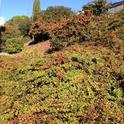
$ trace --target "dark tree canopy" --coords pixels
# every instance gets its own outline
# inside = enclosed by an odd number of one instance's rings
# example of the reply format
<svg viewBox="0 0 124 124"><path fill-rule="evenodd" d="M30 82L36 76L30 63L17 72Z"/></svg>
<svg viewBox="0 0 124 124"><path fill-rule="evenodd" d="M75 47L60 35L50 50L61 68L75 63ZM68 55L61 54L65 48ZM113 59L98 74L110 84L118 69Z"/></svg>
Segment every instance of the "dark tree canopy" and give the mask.
<svg viewBox="0 0 124 124"><path fill-rule="evenodd" d="M48 22L51 22L58 21L64 18L65 19L71 18L74 14L74 12L69 8L62 6L56 6L54 7L49 7L44 11L42 11L42 15L41 13L43 19Z"/></svg>
<svg viewBox="0 0 124 124"><path fill-rule="evenodd" d="M93 2L86 4L88 5L83 6L83 10L88 9L86 8L90 9L93 15L99 16L106 13L108 9L109 5L110 4L106 1L108 0L94 0Z"/></svg>

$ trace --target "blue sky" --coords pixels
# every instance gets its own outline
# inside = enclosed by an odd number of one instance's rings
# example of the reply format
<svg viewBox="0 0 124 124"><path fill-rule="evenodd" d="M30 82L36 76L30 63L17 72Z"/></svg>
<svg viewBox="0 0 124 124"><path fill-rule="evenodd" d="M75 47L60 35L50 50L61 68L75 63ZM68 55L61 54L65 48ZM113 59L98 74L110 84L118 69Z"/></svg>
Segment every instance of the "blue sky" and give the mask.
<svg viewBox="0 0 124 124"><path fill-rule="evenodd" d="M9 19L14 16L19 15L26 15L31 16L32 12L32 8L34 0L1 0L2 2L0 9L0 16L3 16L4 17L4 21L8 20ZM47 8L49 6L58 6L62 5L67 7L72 8L72 10L78 11L82 9L80 8L85 4L92 1L93 0L41 0L41 9L43 10ZM119 1L117 0L111 0L114 1Z"/></svg>

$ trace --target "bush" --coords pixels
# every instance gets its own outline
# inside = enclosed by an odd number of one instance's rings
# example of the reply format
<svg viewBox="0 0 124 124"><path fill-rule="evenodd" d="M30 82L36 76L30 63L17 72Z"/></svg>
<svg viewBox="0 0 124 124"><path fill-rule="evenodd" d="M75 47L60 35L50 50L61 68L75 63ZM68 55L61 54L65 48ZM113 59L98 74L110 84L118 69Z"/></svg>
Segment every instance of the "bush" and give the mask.
<svg viewBox="0 0 124 124"><path fill-rule="evenodd" d="M60 27L61 27L67 23L68 19L72 18L74 14L74 12L69 8L61 6L57 6L55 7L48 7L47 10L43 11L42 10L41 18L40 18L32 24L29 34L29 36L33 39L34 37L34 41L40 41L47 40L51 38L52 38L53 34L53 30L55 30L56 28L56 30Z"/></svg>
<svg viewBox="0 0 124 124"><path fill-rule="evenodd" d="M11 54L13 53L17 53L21 51L23 47L24 43L24 38L20 36L21 37L11 38L6 40L5 45L5 51Z"/></svg>
<svg viewBox="0 0 124 124"><path fill-rule="evenodd" d="M50 23L46 22L41 18L39 19L34 23L32 24L29 34L30 38L32 38L33 39L34 37L34 41L41 41L50 39L54 36L53 35L54 30L56 30L64 25L66 25L68 21L69 20L63 19L62 20L52 23L53 22Z"/></svg>
<svg viewBox="0 0 124 124"><path fill-rule="evenodd" d="M67 46L76 43L74 42L81 43L85 41L90 41L94 42L102 40L101 41L101 42L106 41L110 43L111 43L111 39L109 35L108 28L107 30L106 23L107 17L103 16L104 17L100 17L92 16L89 11L87 11L83 14L76 15L71 19L65 19L52 23L48 23L46 22L42 19L40 19L33 24L29 33L30 38L34 38L34 41L40 41L45 40L46 36L49 40L50 38L52 48L55 50L57 49L57 50Z"/></svg>
<svg viewBox="0 0 124 124"><path fill-rule="evenodd" d="M77 15L79 16L75 16L72 20L68 21L68 23L62 27L59 28L59 31L58 29L54 31L54 34L51 41L51 44L54 49L58 49L64 47L65 47L74 43L75 42L81 41L82 38L82 40L86 39L85 33L84 33L86 29L86 25L84 24L89 23L89 20L86 18L82 16L84 15Z"/></svg>
<svg viewBox="0 0 124 124"><path fill-rule="evenodd" d="M8 29L4 32L6 33L3 33L2 37L2 41L5 42L6 42L6 40L16 37L22 36L20 35L22 34L18 31L14 30L8 30Z"/></svg>
<svg viewBox="0 0 124 124"><path fill-rule="evenodd" d="M80 43L88 41L95 42L97 45L98 41L101 45L104 45L112 48L115 45L114 42L118 42L120 38L122 41L123 39L123 16L123 11L119 14L108 16L107 15L101 16L94 16L87 10L85 10L84 14L75 15L72 19L65 19L51 23L46 22L42 19L40 19L32 25L32 27L29 34L31 38L34 38L34 41L40 41L48 39L50 39L51 45L54 50L56 50L66 47L75 43ZM114 30L117 36L115 37L113 34Z"/></svg>
<svg viewBox="0 0 124 124"><path fill-rule="evenodd" d="M3 43L4 49L3 47L3 51L5 51L9 53L17 53L21 51L25 42L27 42L28 39L25 39L28 37L24 37L21 32L17 29L11 24L6 24L5 27L6 27L6 31L2 34L2 38L1 39Z"/></svg>
<svg viewBox="0 0 124 124"><path fill-rule="evenodd" d="M18 30L22 33L20 34L25 36L28 35L29 30L31 25L31 19L29 17L25 16L16 16L12 17L9 21L8 20L6 24L9 25L13 25L13 27L17 30Z"/></svg>
<svg viewBox="0 0 124 124"><path fill-rule="evenodd" d="M85 11L85 13L74 16L73 19L69 20L66 24L61 27L58 28L53 31L53 36L51 40L51 45L53 48L54 49L60 49L64 47L66 47L75 43L80 43L84 42L89 41L97 43L99 42L99 44L112 48L113 46L114 48L116 43L117 44L119 45L120 40L124 40L124 36L123 32L124 26L124 20L123 11L118 14L109 16L106 15L102 16L94 16L89 12L91 11Z"/></svg>
<svg viewBox="0 0 124 124"><path fill-rule="evenodd" d="M101 42L106 41L108 39L107 35L105 35L106 28L103 20L105 20L105 17L97 17L93 16L88 13L84 13L86 14L80 14L75 16L64 25L58 29L55 29L53 32L54 34L51 41L51 44L54 49L58 49L59 44L61 44L60 48L65 47L66 47L75 43L75 42L80 43L84 42L85 41L90 41L95 42L101 40Z"/></svg>
<svg viewBox="0 0 124 124"><path fill-rule="evenodd" d="M40 40L44 39L44 37L46 34L49 38L50 36L50 35L48 27L48 23L47 23L41 19L39 19L39 20L32 24L29 34L30 38L34 39L32 38L34 38L35 41L42 41Z"/></svg>

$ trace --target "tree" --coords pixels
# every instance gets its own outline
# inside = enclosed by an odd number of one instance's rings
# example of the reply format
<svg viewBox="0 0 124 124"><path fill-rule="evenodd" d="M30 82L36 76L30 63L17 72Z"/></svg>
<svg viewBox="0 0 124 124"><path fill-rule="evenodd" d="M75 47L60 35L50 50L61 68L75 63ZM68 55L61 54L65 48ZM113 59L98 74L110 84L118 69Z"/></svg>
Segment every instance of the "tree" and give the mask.
<svg viewBox="0 0 124 124"><path fill-rule="evenodd" d="M88 5L83 6L83 10L86 10L84 9L89 8L93 15L99 16L106 13L108 9L109 4L108 4L107 0L94 0L93 2L86 4Z"/></svg>
<svg viewBox="0 0 124 124"><path fill-rule="evenodd" d="M71 18L74 14L74 12L69 8L62 6L56 6L54 7L49 7L44 11L42 11L41 16L43 19L44 20L48 22L53 22L58 21L64 18L65 19Z"/></svg>
<svg viewBox="0 0 124 124"><path fill-rule="evenodd" d="M41 0L35 0L33 6L33 13L32 11L33 16L32 14L33 21L35 21L39 18L41 14L40 1Z"/></svg>

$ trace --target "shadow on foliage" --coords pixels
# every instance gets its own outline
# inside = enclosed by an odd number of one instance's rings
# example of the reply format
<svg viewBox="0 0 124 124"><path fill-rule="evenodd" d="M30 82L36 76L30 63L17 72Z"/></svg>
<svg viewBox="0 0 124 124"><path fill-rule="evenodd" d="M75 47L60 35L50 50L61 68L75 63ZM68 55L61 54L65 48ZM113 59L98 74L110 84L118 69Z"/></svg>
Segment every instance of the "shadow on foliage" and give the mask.
<svg viewBox="0 0 124 124"><path fill-rule="evenodd" d="M32 38L32 42L28 45L33 45L43 41L46 41L50 39L49 35L47 34L38 34L36 37Z"/></svg>

